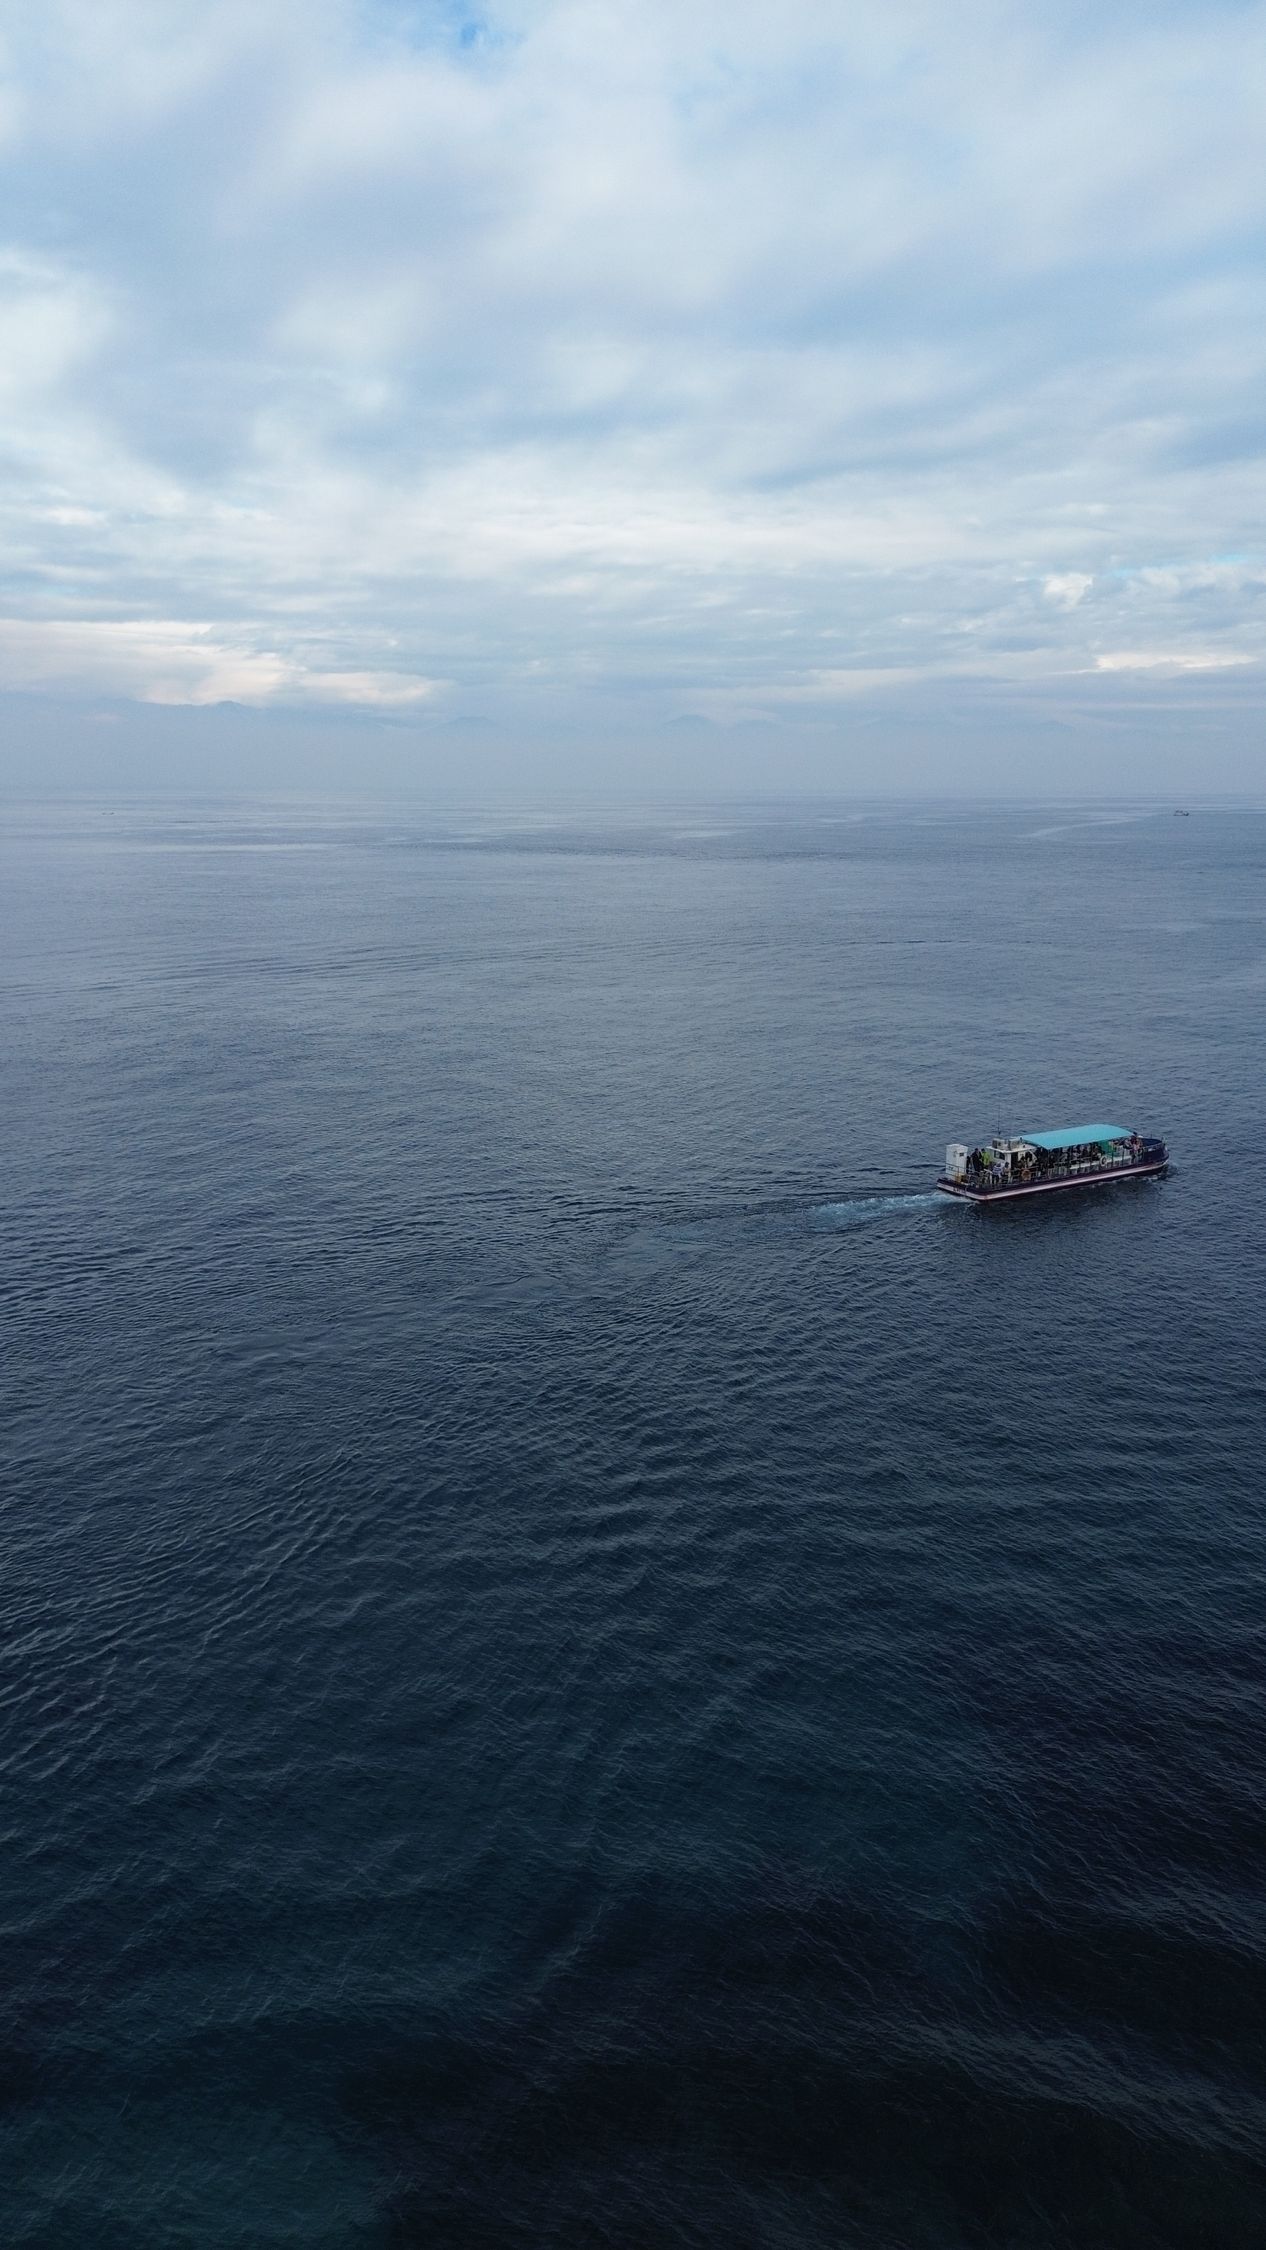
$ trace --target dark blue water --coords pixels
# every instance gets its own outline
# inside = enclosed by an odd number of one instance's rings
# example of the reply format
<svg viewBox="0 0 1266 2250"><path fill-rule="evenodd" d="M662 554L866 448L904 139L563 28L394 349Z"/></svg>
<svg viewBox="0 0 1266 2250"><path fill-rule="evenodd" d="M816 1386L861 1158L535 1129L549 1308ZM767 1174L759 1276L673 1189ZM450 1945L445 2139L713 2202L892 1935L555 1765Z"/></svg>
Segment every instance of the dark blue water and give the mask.
<svg viewBox="0 0 1266 2250"><path fill-rule="evenodd" d="M5 1409L0 1537L0 2160L13 2250L633 2250L726 2244L765 2250L1213 2250L1262 2242L1266 2100L1266 1577L1263 1004L1266 999L1266 817L815 810L438 820L403 808L9 808L0 858L5 1073L0 1248ZM1170 1137L1171 1178L987 1214L927 1194L949 1138L1102 1114Z"/></svg>

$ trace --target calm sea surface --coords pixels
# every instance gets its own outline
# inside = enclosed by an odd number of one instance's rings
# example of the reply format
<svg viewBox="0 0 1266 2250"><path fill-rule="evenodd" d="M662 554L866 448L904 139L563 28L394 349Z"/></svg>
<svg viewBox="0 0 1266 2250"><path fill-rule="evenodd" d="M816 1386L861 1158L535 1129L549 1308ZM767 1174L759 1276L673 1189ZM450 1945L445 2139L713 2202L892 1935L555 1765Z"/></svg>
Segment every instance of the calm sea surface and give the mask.
<svg viewBox="0 0 1266 2250"><path fill-rule="evenodd" d="M0 843L2 1439L0 1457L0 2166L4 2250L1099 2250L1256 2250L1266 2235L1266 1111L1266 816L760 808L497 819L384 806L10 806ZM1102 1116L1170 1138L1170 1178L989 1214L929 1194L947 1139Z"/></svg>

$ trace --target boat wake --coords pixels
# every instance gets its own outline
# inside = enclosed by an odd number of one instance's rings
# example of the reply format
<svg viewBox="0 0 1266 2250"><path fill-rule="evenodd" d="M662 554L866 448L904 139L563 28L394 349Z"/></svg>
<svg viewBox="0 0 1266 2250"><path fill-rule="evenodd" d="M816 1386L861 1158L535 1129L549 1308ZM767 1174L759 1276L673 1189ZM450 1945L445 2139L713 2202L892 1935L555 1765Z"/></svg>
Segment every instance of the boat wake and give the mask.
<svg viewBox="0 0 1266 2250"><path fill-rule="evenodd" d="M829 1231L872 1220L892 1217L898 1214L912 1214L936 1208L948 1209L952 1207L950 1199L936 1191L922 1193L861 1197L815 1206L810 1215L812 1223L819 1228Z"/></svg>
<svg viewBox="0 0 1266 2250"><path fill-rule="evenodd" d="M926 1218L930 1211L972 1208L938 1192L911 1192L903 1194L879 1194L815 1204L786 1200L775 1205L736 1212L712 1211L641 1223L619 1238L618 1254L642 1270L690 1255L704 1257L711 1255L720 1237L746 1235L754 1244L761 1241L786 1243L799 1236L840 1232L875 1221L895 1221L917 1215Z"/></svg>

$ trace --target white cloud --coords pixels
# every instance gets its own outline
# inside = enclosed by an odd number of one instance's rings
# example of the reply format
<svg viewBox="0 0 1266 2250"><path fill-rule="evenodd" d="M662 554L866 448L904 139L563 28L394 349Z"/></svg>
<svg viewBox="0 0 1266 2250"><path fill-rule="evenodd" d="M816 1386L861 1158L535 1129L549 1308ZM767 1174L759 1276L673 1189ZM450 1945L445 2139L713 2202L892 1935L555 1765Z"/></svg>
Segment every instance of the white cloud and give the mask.
<svg viewBox="0 0 1266 2250"><path fill-rule="evenodd" d="M1082 601L1094 583L1093 575L1082 572L1067 572L1048 576L1044 582L1043 592L1046 599L1058 607L1067 610L1075 609Z"/></svg>
<svg viewBox="0 0 1266 2250"><path fill-rule="evenodd" d="M65 388L77 372L88 370L108 338L111 322L103 292L77 272L19 247L0 249L0 406L8 415L37 415L48 409L50 394Z"/></svg>
<svg viewBox="0 0 1266 2250"><path fill-rule="evenodd" d="M1252 670L1261 644L1266 176L1260 162L1266 19L1257 7L1182 4L1088 15L972 0L950 13L915 0L616 6L605 0L513 0L464 48L455 18L396 0L51 0L47 10L8 10L13 167L5 176L8 249L0 260L7 574L0 674L9 685L204 703L222 699L408 710L445 681L484 710L544 678L581 708L813 711L966 679L1049 693L1059 680Z"/></svg>
<svg viewBox="0 0 1266 2250"><path fill-rule="evenodd" d="M0 686L24 691L57 686L79 695L123 695L144 703L199 706L231 701L255 706L293 702L398 709L428 701L436 692L436 683L385 670L356 673L306 664L271 650L244 647L207 624L173 620L39 621L0 618Z"/></svg>
<svg viewBox="0 0 1266 2250"><path fill-rule="evenodd" d="M1188 650L1129 651L1098 655L1095 660L1096 669L1102 672L1205 672L1241 666L1254 662L1252 656L1223 651Z"/></svg>

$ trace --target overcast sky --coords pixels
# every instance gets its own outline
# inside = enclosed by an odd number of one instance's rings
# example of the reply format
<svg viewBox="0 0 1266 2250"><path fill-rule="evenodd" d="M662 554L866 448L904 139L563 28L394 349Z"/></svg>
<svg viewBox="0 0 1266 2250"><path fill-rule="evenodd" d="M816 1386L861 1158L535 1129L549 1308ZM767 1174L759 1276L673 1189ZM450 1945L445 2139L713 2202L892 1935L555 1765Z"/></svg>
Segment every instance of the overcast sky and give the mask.
<svg viewBox="0 0 1266 2250"><path fill-rule="evenodd" d="M0 94L3 531L0 715L13 777L135 778L147 759L185 780L443 778L487 770L633 786L667 777L744 787L1258 788L1263 773L1266 8L1236 0L931 0L519 0L481 12L400 0L3 0Z"/></svg>

